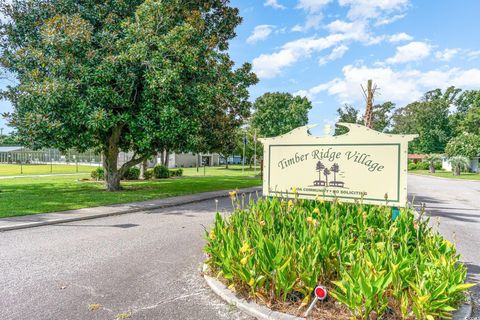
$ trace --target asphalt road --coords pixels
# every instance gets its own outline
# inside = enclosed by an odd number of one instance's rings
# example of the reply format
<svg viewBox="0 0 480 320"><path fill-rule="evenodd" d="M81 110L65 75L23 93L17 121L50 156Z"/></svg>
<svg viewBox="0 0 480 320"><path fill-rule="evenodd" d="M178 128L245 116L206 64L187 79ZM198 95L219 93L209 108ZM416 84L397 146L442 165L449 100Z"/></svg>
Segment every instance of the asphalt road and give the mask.
<svg viewBox="0 0 480 320"><path fill-rule="evenodd" d="M472 290L472 297L474 301L474 317L480 317L480 181L470 181L445 179L414 175L409 175L408 180L408 188L410 199L413 199L417 207L424 203L426 212L431 218L431 225L440 232L443 236L456 244L462 260L468 268L469 272L467 281L478 284Z"/></svg>
<svg viewBox="0 0 480 320"><path fill-rule="evenodd" d="M226 304L206 287L200 271L204 255L202 251L205 242L202 238L204 226L208 227L214 219L215 204L212 200L178 207L91 220L0 233L0 320L13 319L29 320L46 319L50 320L63 319L115 319L120 315L131 315L127 319L249 319L233 307ZM227 199L221 199L219 208L230 208L232 203ZM89 306L95 304L103 305L99 310L90 311Z"/></svg>
<svg viewBox="0 0 480 320"><path fill-rule="evenodd" d="M203 259L203 226L208 227L214 218L215 204L213 200L183 206L98 219L0 233L0 319L54 320L59 319L115 319L120 316L131 315L126 319L250 319L233 307L227 305L208 289L199 273ZM439 230L445 237L457 243L459 252L469 269L469 281L478 283L480 278L480 182L458 181L416 176L408 176L409 192L417 204L424 203L435 227L437 216L440 222ZM474 288L475 316L480 314L478 307L480 288ZM231 207L229 199L221 199L219 205L220 210ZM102 305L98 310L88 310L95 304Z"/></svg>

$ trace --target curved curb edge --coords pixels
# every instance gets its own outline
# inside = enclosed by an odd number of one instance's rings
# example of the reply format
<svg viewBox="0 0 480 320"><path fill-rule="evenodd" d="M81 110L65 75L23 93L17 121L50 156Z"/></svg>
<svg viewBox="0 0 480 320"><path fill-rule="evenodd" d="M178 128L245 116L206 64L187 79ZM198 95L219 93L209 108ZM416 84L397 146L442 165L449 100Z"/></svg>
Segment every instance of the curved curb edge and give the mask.
<svg viewBox="0 0 480 320"><path fill-rule="evenodd" d="M454 312L452 316L452 320L466 320L471 319L473 310L471 297L469 295L468 300L468 301L464 303Z"/></svg>
<svg viewBox="0 0 480 320"><path fill-rule="evenodd" d="M213 291L216 294L229 304L235 306L247 314L258 319L265 320L302 320L305 318L302 318L280 312L274 311L268 308L246 300L238 297L222 283L218 280L214 278L209 276L204 273L208 270L208 266L205 263L203 266L203 276L206 281L208 285Z"/></svg>
<svg viewBox="0 0 480 320"><path fill-rule="evenodd" d="M473 311L472 303L472 299L470 295L469 296L467 292L468 297L466 302L461 305L460 306L455 312L453 312L451 320L467 320L471 318ZM408 204L413 211L417 219L423 218L414 206L414 204L410 201L409 200Z"/></svg>

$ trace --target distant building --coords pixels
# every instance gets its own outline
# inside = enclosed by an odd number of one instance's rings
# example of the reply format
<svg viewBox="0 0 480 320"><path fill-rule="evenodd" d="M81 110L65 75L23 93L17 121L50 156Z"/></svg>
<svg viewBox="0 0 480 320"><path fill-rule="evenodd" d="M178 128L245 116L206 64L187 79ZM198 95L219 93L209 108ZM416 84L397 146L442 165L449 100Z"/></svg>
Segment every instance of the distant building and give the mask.
<svg viewBox="0 0 480 320"><path fill-rule="evenodd" d="M479 165L479 157L475 157L470 159L469 171L472 172L476 172L476 173L480 172ZM447 171L452 171L452 167L448 157L444 156L446 157L442 157L442 169L446 170Z"/></svg>
<svg viewBox="0 0 480 320"><path fill-rule="evenodd" d="M216 166L221 165L219 161L220 157L217 153L205 154L183 153L169 153L168 166L170 168L184 168L202 166ZM161 163L161 158L157 156L157 163Z"/></svg>
<svg viewBox="0 0 480 320"><path fill-rule="evenodd" d="M414 163L417 163L423 161L423 159L427 156L424 154L408 154L408 160Z"/></svg>

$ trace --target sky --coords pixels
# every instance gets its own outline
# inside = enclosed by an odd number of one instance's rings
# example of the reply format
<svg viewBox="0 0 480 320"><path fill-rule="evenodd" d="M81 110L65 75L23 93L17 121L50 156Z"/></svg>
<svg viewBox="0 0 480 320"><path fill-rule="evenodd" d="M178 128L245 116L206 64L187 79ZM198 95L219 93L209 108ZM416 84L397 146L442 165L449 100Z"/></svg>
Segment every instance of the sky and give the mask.
<svg viewBox="0 0 480 320"><path fill-rule="evenodd" d="M309 124L333 124L336 120L336 110L347 102L364 111L364 104L361 85L372 79L379 89L375 102L393 101L399 108L418 99L428 90L454 85L463 89L480 89L480 41L478 37L480 4L479 0L423 0L419 1L407 0L232 0L231 5L239 8L244 21L237 29L237 37L230 42L229 54L238 66L246 62L250 63L260 80L258 84L251 88L251 100L267 92L286 92L307 97L314 103L309 115ZM0 112L11 111L11 105L6 101L0 101ZM0 127L9 132L4 120L0 118ZM8 82L0 80L0 86L6 86Z"/></svg>

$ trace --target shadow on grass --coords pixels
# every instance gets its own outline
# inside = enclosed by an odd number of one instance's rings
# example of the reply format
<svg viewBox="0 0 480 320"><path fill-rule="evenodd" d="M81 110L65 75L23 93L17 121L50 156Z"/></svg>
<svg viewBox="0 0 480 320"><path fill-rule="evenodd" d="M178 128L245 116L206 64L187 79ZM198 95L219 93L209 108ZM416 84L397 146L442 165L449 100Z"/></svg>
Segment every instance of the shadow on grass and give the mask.
<svg viewBox="0 0 480 320"><path fill-rule="evenodd" d="M110 205L149 200L205 192L250 187L260 185L260 180L247 177L233 176L212 176L210 177L187 177L171 179L144 181L128 181L122 182L123 190L116 192L107 192L102 182L78 181L71 179L60 178L17 180L12 179L0 185L0 217L19 216L50 212L61 211L106 205Z"/></svg>

